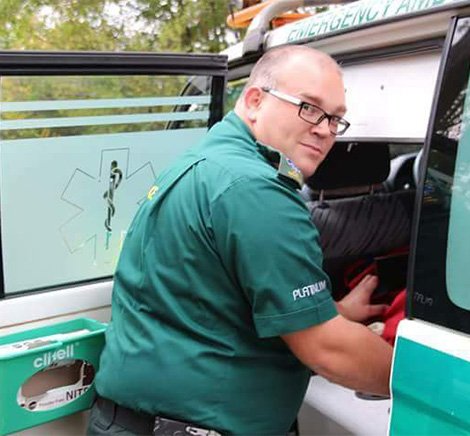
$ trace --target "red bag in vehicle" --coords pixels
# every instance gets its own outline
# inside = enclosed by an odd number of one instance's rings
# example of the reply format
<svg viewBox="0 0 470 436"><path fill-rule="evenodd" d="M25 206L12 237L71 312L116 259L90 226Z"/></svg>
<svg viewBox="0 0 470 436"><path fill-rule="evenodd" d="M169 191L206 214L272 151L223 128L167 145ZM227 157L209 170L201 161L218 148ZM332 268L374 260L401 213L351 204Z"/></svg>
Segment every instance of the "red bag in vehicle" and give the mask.
<svg viewBox="0 0 470 436"><path fill-rule="evenodd" d="M403 279L400 287L391 286L386 293L372 295L371 300L372 304L388 304L390 305L379 320L384 323L384 328L381 337L393 346L395 341L397 327L400 320L404 319L405 315L406 294L406 290L403 286L405 283ZM392 258L398 255L404 255L408 253L408 247L401 247L380 258L368 259L361 259L352 264L346 269L344 277L345 285L348 289L352 289L359 284L362 279L368 274L379 276L379 281L388 278L385 276L381 276L378 263L383 259Z"/></svg>
<svg viewBox="0 0 470 436"><path fill-rule="evenodd" d="M386 311L383 316L384 330L381 336L386 341L393 346L395 341L396 333L399 321L405 318L406 293L406 289L401 290L392 302L390 306Z"/></svg>

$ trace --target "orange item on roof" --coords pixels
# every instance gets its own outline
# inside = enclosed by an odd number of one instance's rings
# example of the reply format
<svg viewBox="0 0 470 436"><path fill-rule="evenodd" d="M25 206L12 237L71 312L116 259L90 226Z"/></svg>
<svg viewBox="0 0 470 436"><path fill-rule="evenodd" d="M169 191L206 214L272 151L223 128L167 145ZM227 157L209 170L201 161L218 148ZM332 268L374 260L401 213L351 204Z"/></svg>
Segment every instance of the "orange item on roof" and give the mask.
<svg viewBox="0 0 470 436"><path fill-rule="evenodd" d="M286 13L277 17L272 20L272 24L273 28L281 27L282 26L291 22L292 22L311 16L311 14L305 13Z"/></svg>
<svg viewBox="0 0 470 436"><path fill-rule="evenodd" d="M268 0L243 9L235 13L228 15L226 22L230 28L247 28L255 16L263 9L277 0ZM273 27L278 27L293 21L310 16L310 14L304 13L295 13L291 12L282 14L272 20Z"/></svg>

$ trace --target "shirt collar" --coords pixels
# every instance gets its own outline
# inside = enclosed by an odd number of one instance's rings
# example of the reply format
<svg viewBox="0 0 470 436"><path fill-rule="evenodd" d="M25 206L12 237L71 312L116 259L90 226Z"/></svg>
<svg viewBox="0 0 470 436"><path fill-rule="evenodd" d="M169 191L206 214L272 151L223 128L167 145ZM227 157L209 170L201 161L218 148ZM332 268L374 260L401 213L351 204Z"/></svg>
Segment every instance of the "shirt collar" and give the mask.
<svg viewBox="0 0 470 436"><path fill-rule="evenodd" d="M273 148L256 140L256 139L249 128L245 123L234 111L230 111L226 116L226 120L234 124L237 128L241 130L249 137L250 141L255 144L257 152L261 155L277 170L279 178L287 182L297 189L300 189L304 183L304 178L301 172L291 160Z"/></svg>

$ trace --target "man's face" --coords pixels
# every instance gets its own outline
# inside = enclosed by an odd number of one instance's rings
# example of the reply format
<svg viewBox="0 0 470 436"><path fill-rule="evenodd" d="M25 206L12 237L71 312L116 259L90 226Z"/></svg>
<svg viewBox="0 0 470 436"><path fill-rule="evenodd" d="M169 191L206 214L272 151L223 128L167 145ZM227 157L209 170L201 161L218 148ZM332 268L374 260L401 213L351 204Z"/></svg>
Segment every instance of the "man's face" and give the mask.
<svg viewBox="0 0 470 436"><path fill-rule="evenodd" d="M292 160L306 178L311 176L330 150L336 138L330 132L327 118L318 125L312 125L298 117L299 107L289 102L281 100L270 94L263 92L260 103L257 109L253 129L256 138L261 142L276 149ZM298 57L293 59L277 78L276 90L320 107L329 114L343 116L345 112L345 96L343 82L339 73L333 66L327 65L319 66L305 58Z"/></svg>

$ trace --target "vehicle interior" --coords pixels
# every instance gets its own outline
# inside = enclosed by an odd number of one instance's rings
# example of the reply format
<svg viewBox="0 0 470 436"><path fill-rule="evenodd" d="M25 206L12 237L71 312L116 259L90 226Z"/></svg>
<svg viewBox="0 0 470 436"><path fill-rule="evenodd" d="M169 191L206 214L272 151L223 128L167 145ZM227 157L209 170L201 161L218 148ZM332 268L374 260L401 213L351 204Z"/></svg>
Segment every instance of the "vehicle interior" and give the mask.
<svg viewBox="0 0 470 436"><path fill-rule="evenodd" d="M374 301L390 303L396 292L405 287L408 246L410 241L416 182L413 177L412 165L417 153L408 153L391 159L390 154L391 145L385 142L373 143L338 142L312 177L307 182L302 190L302 194L310 211L311 217L320 234L320 240L324 256L324 267L332 281L334 299L340 299L350 290L347 283L355 283L354 278L373 264L373 272L379 275L379 286L374 295Z"/></svg>

